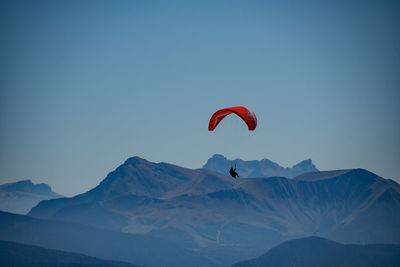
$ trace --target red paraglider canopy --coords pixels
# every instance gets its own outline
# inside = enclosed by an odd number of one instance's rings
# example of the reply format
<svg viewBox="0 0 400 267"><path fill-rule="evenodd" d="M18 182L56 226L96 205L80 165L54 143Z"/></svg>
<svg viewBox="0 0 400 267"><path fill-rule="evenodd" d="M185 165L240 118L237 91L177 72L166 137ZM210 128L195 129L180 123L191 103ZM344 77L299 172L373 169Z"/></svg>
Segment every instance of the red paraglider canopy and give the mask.
<svg viewBox="0 0 400 267"><path fill-rule="evenodd" d="M247 125L249 130L251 131L255 130L255 129L257 125L257 119L255 113L249 109L245 107L239 106L235 106L237 107L232 107L219 110L214 113L211 118L209 124L208 129L209 131L213 131L223 118L232 113L234 113L240 117Z"/></svg>

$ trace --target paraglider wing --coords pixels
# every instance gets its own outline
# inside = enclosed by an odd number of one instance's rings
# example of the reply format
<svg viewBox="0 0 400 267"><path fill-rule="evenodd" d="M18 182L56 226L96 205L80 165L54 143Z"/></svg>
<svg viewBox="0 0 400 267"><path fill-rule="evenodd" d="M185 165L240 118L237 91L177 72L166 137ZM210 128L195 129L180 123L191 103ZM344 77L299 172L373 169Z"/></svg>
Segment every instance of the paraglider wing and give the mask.
<svg viewBox="0 0 400 267"><path fill-rule="evenodd" d="M239 106L235 107L232 107L219 110L214 113L211 118L209 124L208 129L209 131L213 131L223 118L232 113L234 113L240 117L247 125L249 130L252 131L256 128L257 124L257 120L256 116L253 111L245 107Z"/></svg>

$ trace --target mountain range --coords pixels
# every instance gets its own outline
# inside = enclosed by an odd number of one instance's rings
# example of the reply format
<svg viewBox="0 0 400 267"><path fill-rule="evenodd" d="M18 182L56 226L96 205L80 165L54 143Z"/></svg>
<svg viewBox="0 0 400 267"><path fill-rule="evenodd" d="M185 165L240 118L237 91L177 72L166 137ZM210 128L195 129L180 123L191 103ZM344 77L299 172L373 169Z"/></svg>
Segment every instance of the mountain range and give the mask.
<svg viewBox="0 0 400 267"><path fill-rule="evenodd" d="M27 214L42 219L49 219L82 224L114 231L146 235L176 243L196 253L201 257L209 259L216 266L226 266L247 258L253 258L260 255L272 247L286 240L313 235L317 235L345 243L400 243L400 186L394 181L382 178L366 170L360 169L304 173L292 179L281 177L234 179L218 172L205 169L189 169L166 163L154 163L138 157L134 157L129 159L106 177L98 186L87 192L71 198L62 198L42 201Z"/></svg>
<svg viewBox="0 0 400 267"><path fill-rule="evenodd" d="M229 160L225 156L218 154L214 154L207 162L202 168L218 172L225 175L229 173L229 169L236 166L237 169L241 178L248 178L271 177L277 176L281 177L292 178L301 174L309 172L314 172L319 171L313 163L311 159L304 160L290 168L288 167L285 168L274 162L265 158L261 160L257 160L245 161L241 159Z"/></svg>
<svg viewBox="0 0 400 267"><path fill-rule="evenodd" d="M50 199L63 197L63 196L52 191L49 185L43 183L39 184L34 184L29 180L22 180L17 182L0 185L0 210L5 211L21 214L25 214L28 212L41 201Z"/></svg>
<svg viewBox="0 0 400 267"><path fill-rule="evenodd" d="M299 267L303 266L312 267L320 267L318 266L333 267L339 266L346 267L381 267L379 266L393 267L400 266L400 245L386 244L362 245L349 244L345 245L322 238L316 237L305 238L287 241L271 249L266 253L261 256L254 259L240 262L231 267L284 267L288 266Z"/></svg>

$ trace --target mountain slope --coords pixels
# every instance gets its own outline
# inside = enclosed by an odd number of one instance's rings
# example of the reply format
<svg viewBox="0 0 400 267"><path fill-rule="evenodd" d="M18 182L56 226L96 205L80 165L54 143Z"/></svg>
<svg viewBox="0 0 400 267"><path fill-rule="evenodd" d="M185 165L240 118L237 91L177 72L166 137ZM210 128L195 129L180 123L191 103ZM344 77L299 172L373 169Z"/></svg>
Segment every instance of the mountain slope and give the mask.
<svg viewBox="0 0 400 267"><path fill-rule="evenodd" d="M287 241L271 249L266 253L255 259L240 262L232 266L235 267L262 267L272 266L276 267L283 266L287 266L300 267L305 266L310 267L327 266L341 266L345 267L368 266L400 266L400 245L383 245L379 244L373 245L345 245L325 239L316 237L309 237L300 239Z"/></svg>
<svg viewBox="0 0 400 267"><path fill-rule="evenodd" d="M335 170L333 171L319 171L309 172L302 174L299 175L293 178L294 180L301 181L314 181L330 179L346 173L352 170Z"/></svg>
<svg viewBox="0 0 400 267"><path fill-rule="evenodd" d="M26 245L19 243L0 240L0 261L2 266L38 266L42 267L53 266L97 266L124 267L135 266L130 264L121 262L103 260L81 254L52 250L36 246Z"/></svg>
<svg viewBox="0 0 400 267"><path fill-rule="evenodd" d="M276 163L269 160L265 158L259 161L255 160L249 161L245 161L240 159L230 160L219 154L214 154L207 162L202 168L218 172L225 175L228 174L229 170L232 166L236 166L239 173L240 177L245 178L250 178L269 177L278 176L282 177L291 178L304 173L309 172L318 171L311 159L305 160L295 165L291 168L285 168Z"/></svg>
<svg viewBox="0 0 400 267"><path fill-rule="evenodd" d="M5 211L22 214L25 214L30 211L30 209L37 205L40 201L62 197L62 196L52 191L49 185L43 183L39 184L34 184L29 180L24 180L16 182L0 185L0 210Z"/></svg>

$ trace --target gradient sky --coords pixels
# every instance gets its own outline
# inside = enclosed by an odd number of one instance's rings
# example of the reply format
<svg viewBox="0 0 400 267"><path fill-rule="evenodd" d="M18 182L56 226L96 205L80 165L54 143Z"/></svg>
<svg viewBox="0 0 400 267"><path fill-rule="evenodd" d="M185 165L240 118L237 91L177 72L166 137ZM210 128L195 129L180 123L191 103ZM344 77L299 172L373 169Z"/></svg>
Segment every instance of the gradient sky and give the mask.
<svg viewBox="0 0 400 267"><path fill-rule="evenodd" d="M219 153L231 159L239 157L246 160L267 158L284 166L290 166L310 157L320 170L364 168L384 177L400 181L400 1L73 1L1 1L0 7L0 183L29 179L50 184L54 191L70 196L93 188L111 171L131 156L139 156L155 162L167 162L191 168L201 167L211 155ZM227 117L214 132L207 132L208 119L216 109L238 105L248 106L258 116L258 128L252 133L236 116Z"/></svg>

